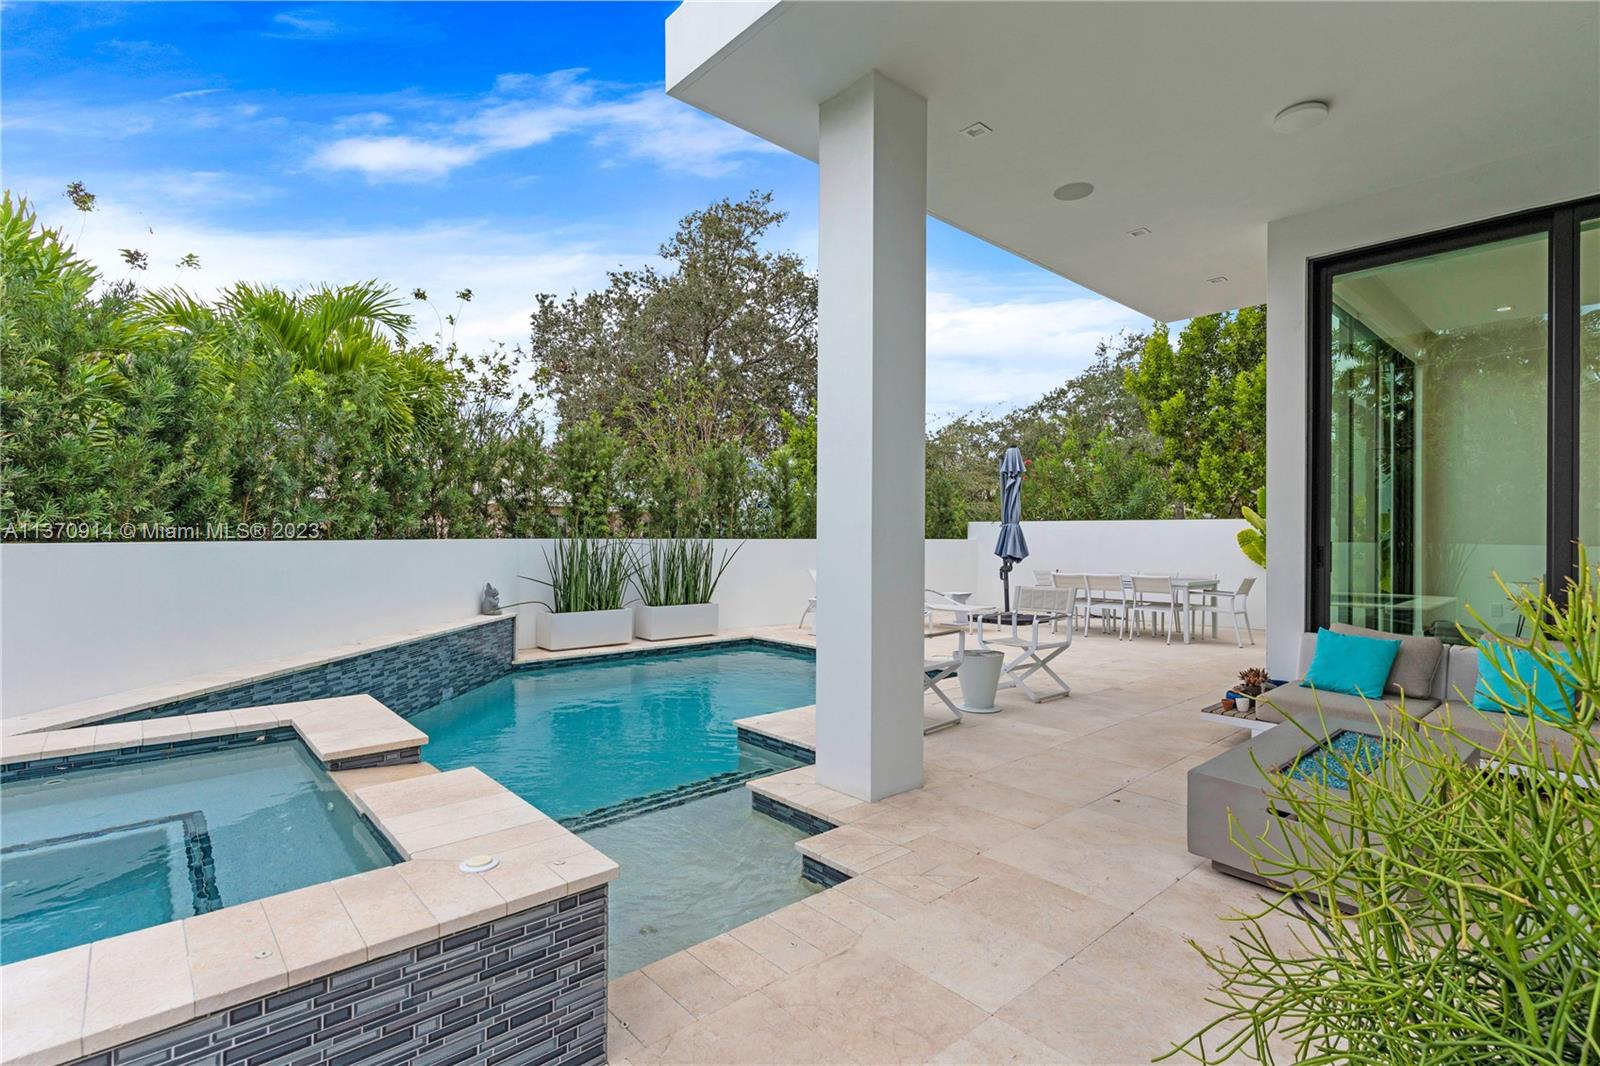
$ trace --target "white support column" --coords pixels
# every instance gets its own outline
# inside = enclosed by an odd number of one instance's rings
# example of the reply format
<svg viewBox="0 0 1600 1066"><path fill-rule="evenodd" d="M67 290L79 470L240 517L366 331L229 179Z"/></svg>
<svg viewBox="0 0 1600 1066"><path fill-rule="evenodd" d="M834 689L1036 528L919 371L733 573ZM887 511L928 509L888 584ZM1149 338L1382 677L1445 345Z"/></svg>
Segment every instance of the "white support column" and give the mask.
<svg viewBox="0 0 1600 1066"><path fill-rule="evenodd" d="M820 107L817 779L819 783L871 802L922 784L921 604L924 581L924 476L926 209L926 100L874 71Z"/></svg>

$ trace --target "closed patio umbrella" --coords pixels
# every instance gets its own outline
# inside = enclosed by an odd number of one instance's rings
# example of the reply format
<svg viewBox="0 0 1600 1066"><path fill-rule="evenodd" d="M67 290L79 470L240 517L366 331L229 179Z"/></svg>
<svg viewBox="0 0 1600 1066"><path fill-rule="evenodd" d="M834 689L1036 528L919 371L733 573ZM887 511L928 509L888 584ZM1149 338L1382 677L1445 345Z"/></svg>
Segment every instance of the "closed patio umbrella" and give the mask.
<svg viewBox="0 0 1600 1066"><path fill-rule="evenodd" d="M1004 611L1010 613L1009 586L1009 574L1015 564L1027 558L1029 553L1021 525L1021 485L1026 466L1018 447L1007 447L1000 465L1001 526L994 554L1002 559L1000 574L1004 588Z"/></svg>

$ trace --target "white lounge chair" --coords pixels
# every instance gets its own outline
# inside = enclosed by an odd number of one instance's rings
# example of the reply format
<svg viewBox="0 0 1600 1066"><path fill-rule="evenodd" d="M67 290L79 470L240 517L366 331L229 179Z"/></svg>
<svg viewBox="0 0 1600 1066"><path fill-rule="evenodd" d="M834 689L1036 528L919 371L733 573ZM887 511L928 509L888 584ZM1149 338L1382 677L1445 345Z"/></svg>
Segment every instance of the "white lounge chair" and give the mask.
<svg viewBox="0 0 1600 1066"><path fill-rule="evenodd" d="M958 644L952 654L924 660L924 690L933 692L953 714L952 719L925 726L924 735L960 724L963 712L939 685L957 675L966 650L965 641L973 616L993 608L961 602L938 590L925 589L924 612L924 639L954 634ZM948 616L947 620L941 620L941 616Z"/></svg>
<svg viewBox="0 0 1600 1066"><path fill-rule="evenodd" d="M1007 615L978 615L976 637L980 647L991 650L1008 648L1017 651L1016 657L1002 663L1000 687L1013 687L1031 702L1037 703L1070 695L1070 686L1051 668L1051 663L1071 645L1073 636L1072 617L1067 616L1068 625L1064 633L1052 633L1041 636L1040 622L1054 620L1056 612L1014 613ZM1040 671L1054 683L1054 689L1038 691L1027 683Z"/></svg>
<svg viewBox="0 0 1600 1066"><path fill-rule="evenodd" d="M797 628L804 628L807 618L815 613L817 602L817 598L815 594L816 582L816 571L812 568L808 572L812 584L813 592L797 624ZM814 622L811 632L815 632Z"/></svg>
<svg viewBox="0 0 1600 1066"><path fill-rule="evenodd" d="M939 659L925 659L923 667L923 687L925 692L931 691L953 713L951 719L926 725L923 731L925 735L961 724L962 712L955 702L939 687L942 683L957 675L960 663L958 656Z"/></svg>

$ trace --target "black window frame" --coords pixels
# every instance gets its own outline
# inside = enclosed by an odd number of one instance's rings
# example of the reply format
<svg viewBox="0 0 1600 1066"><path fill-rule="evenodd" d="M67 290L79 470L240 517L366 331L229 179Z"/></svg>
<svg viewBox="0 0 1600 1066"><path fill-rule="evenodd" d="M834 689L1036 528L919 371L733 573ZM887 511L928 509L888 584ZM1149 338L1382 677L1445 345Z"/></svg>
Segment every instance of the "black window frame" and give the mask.
<svg viewBox="0 0 1600 1066"><path fill-rule="evenodd" d="M1578 233L1582 223L1600 216L1600 195L1534 209L1307 260L1307 459L1306 630L1314 631L1329 624L1331 552L1332 289L1334 276L1516 237L1542 234L1547 238L1549 317L1547 340L1546 586L1558 600L1565 599L1565 578L1576 573L1579 480L1579 396L1580 378Z"/></svg>

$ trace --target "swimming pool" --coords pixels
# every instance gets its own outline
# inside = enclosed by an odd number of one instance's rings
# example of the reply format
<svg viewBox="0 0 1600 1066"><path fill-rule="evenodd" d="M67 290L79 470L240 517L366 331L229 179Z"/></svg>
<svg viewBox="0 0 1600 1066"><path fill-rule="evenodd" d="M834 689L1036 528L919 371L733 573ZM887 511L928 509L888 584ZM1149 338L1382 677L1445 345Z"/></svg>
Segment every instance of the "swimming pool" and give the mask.
<svg viewBox="0 0 1600 1066"><path fill-rule="evenodd" d="M740 742L734 723L738 718L815 703L814 655L755 643L590 660L519 671L422 712L410 720L430 737L423 757L443 769L476 766L619 862L623 872L611 890L610 972L623 974L817 891L801 877L801 861L792 844L806 834L753 811L742 781L799 765L798 760Z"/></svg>
<svg viewBox="0 0 1600 1066"><path fill-rule="evenodd" d="M78 770L0 785L0 965L388 865L383 843L300 742L284 740L125 766Z"/></svg>

